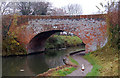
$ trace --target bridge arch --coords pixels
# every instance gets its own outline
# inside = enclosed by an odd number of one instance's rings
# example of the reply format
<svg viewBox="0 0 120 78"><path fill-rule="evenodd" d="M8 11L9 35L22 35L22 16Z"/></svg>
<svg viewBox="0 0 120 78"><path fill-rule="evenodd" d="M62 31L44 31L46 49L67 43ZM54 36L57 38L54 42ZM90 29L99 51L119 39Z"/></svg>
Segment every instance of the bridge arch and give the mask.
<svg viewBox="0 0 120 78"><path fill-rule="evenodd" d="M51 31L46 31L39 33L31 39L27 46L28 51L29 55L31 53L43 51L45 50L45 44L47 39L52 35L58 32L62 32L65 30L49 30ZM74 35L78 36L75 34L74 34ZM80 38L79 35L78 37Z"/></svg>
<svg viewBox="0 0 120 78"><path fill-rule="evenodd" d="M50 30L52 31L47 31L39 33L31 39L27 46L28 52L29 53L35 52L44 51L45 49L45 43L48 38L53 34L59 32L63 32L63 30Z"/></svg>

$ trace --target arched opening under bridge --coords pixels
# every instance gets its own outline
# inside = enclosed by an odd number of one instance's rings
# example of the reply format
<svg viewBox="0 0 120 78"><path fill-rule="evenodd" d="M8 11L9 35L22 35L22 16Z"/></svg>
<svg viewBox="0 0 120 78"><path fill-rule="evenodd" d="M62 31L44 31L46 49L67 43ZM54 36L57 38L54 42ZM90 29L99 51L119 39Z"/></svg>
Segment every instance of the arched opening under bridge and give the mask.
<svg viewBox="0 0 120 78"><path fill-rule="evenodd" d="M56 33L60 32L64 33L64 31L62 30L50 30L52 31L47 31L39 33L31 39L28 45L27 44L28 54L32 53L36 53L42 51L46 50L45 49L45 44L48 38L50 38L50 36ZM83 41L82 43L84 44ZM72 34L73 34L73 33L72 32ZM74 35L75 35L75 34L74 33Z"/></svg>

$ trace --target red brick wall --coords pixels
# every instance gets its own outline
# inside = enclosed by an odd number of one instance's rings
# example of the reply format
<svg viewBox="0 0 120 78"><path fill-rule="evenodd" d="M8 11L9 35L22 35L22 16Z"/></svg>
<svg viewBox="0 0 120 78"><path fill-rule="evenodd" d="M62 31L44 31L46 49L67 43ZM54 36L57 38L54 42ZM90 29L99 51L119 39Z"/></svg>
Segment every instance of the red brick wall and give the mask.
<svg viewBox="0 0 120 78"><path fill-rule="evenodd" d="M107 26L105 22L105 16L107 15L99 14L97 15L85 15L69 16L17 16L12 18L16 19L18 20L14 20L11 26L10 31L14 31L15 32L17 36L19 41L27 46L27 45L33 37L39 33L52 30L62 30L73 33L74 34L81 38L82 40L86 45L86 52L88 52L96 50L98 46L104 46L107 40L106 32L107 28ZM53 27L58 27L56 28ZM16 26L15 24L16 22Z"/></svg>

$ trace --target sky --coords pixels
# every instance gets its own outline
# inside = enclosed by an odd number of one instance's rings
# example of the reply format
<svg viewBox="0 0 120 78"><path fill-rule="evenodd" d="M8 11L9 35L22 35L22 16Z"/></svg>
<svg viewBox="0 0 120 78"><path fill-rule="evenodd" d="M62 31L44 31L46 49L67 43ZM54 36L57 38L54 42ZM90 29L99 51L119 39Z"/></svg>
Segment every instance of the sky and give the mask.
<svg viewBox="0 0 120 78"><path fill-rule="evenodd" d="M99 4L100 2L104 3L107 1L103 0L49 0L49 2L51 2L54 7L60 8L68 5L69 4L80 4L82 8L83 13L84 15L96 13L98 12L98 9L95 7L101 5Z"/></svg>
<svg viewBox="0 0 120 78"><path fill-rule="evenodd" d="M24 2L29 1L33 1L31 2L40 1L46 1L51 3L53 7L55 7L60 8L68 5L69 4L80 4L82 8L82 14L85 15L94 14L98 13L98 10L96 6L98 6L102 9L100 10L104 10L104 8L101 8L100 3L106 4L108 1L120 1L118 0L0 0L3 1L16 1L14 2L19 1L26 1Z"/></svg>

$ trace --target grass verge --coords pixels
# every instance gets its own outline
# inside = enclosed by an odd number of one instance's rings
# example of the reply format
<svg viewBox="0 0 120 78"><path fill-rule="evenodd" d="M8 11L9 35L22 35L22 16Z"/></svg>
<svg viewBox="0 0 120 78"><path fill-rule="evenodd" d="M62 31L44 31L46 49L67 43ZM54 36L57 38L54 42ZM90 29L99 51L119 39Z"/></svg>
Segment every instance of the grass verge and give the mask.
<svg viewBox="0 0 120 78"><path fill-rule="evenodd" d="M67 67L65 68L52 73L52 76L65 76L71 73L78 68L72 67Z"/></svg>
<svg viewBox="0 0 120 78"><path fill-rule="evenodd" d="M52 73L52 76L65 76L71 73L78 68L72 67L67 67L63 69L61 69ZM71 61L70 62L76 65L79 65L79 63L70 56L67 58Z"/></svg>
<svg viewBox="0 0 120 78"><path fill-rule="evenodd" d="M119 49L111 47L108 43L103 47L104 48L99 49L96 51L90 53L84 56L84 58L86 58L93 66L93 67L92 71L87 74L87 76L118 76L118 52L120 52L120 51L117 50Z"/></svg>
<svg viewBox="0 0 120 78"><path fill-rule="evenodd" d="M68 57L70 61L74 64L79 65L79 63L70 56Z"/></svg>
<svg viewBox="0 0 120 78"><path fill-rule="evenodd" d="M91 73L90 71L86 76L98 76L99 74L99 69L102 67L95 62L97 61L95 57L90 54L86 54L84 57L87 61L88 59L88 63L89 61L93 66L92 71L91 69Z"/></svg>
<svg viewBox="0 0 120 78"><path fill-rule="evenodd" d="M45 72L42 74L37 75L37 77L44 76L65 76L71 73L75 70L77 69L78 62L73 59L73 58L69 56L68 58L69 60L69 64L61 66L59 66L55 68L50 69L46 72ZM72 63L72 64L71 65L71 63Z"/></svg>

